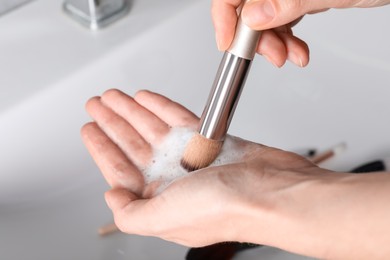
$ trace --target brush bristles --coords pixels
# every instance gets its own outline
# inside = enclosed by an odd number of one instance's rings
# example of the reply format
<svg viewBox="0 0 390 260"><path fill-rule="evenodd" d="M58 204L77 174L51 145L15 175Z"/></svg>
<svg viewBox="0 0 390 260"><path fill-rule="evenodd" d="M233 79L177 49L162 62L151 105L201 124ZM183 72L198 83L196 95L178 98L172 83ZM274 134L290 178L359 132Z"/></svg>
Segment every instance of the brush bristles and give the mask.
<svg viewBox="0 0 390 260"><path fill-rule="evenodd" d="M195 134L191 139L187 145L186 149L181 160L181 164L183 168L187 169L189 171L193 171L209 166L213 162L220 152L223 142L209 139L199 134Z"/></svg>

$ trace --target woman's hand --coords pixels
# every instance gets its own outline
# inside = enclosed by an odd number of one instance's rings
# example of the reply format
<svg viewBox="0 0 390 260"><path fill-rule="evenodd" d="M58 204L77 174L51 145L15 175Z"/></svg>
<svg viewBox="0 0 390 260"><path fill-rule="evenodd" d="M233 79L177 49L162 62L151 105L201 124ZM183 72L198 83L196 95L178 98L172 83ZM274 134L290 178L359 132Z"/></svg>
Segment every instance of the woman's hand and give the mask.
<svg viewBox="0 0 390 260"><path fill-rule="evenodd" d="M307 66L309 60L309 49L306 43L293 35L292 28L304 15L316 13L324 11L333 8L370 7L374 7L389 4L390 0L329 0L325 1L309 0L250 0L245 5L242 11L242 20L249 26L254 29L263 31L257 50L257 52L265 57L276 66L280 67L288 60L301 67ZM236 10L243 0L212 0L212 16L216 34L217 47L221 50L226 50L231 44L234 34L237 18Z"/></svg>
<svg viewBox="0 0 390 260"><path fill-rule="evenodd" d="M243 154L242 158L234 163L200 170L176 181L160 194L152 197L154 187L147 186L139 169L144 167L151 161L153 147L162 142L172 127L187 127L194 128L198 122L198 118L184 107L160 95L146 91L138 92L133 98L117 90L109 90L101 96L90 99L87 104L87 109L95 122L86 124L82 130L83 140L107 181L114 188L106 193L107 203L114 213L116 225L124 232L150 236L155 236L189 246L200 246L223 241L246 241L246 235L250 233L249 226L254 204L261 204L263 208L255 222L268 224L267 208L272 207L272 193L305 179L306 175L296 175L293 171L307 172L322 171L305 159L297 155L236 138L235 142Z"/></svg>

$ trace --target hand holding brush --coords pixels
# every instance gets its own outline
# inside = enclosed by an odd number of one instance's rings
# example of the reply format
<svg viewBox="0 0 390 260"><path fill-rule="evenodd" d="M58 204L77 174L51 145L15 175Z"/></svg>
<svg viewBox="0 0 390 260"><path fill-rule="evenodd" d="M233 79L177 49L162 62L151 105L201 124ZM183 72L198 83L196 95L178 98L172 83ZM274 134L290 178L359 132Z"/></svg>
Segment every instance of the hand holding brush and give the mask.
<svg viewBox="0 0 390 260"><path fill-rule="evenodd" d="M181 163L183 167L190 171L196 170L207 166L212 163L219 153L221 148L236 107L253 59L256 51L260 35L260 31L253 30L244 24L240 17L237 24L233 41L231 45L224 55L221 62L207 102L198 127L198 133L190 141L184 153Z"/></svg>
<svg viewBox="0 0 390 260"><path fill-rule="evenodd" d="M252 4L253 1L246 0L243 2L236 1L237 6L229 1L214 0L212 5L214 26L216 30L217 40L219 49L225 52L219 67L208 99L199 124L198 132L189 143L182 159L182 163L183 167L190 171L202 168L208 166L218 155L223 143L224 138L227 132L231 121L247 76L256 52L261 54L278 67L281 67L288 58L301 67L306 66L309 60L309 51L306 43L293 35L291 28L296 22L284 25L274 29L261 32L247 26L243 21L241 13L241 9L245 8L244 4Z"/></svg>

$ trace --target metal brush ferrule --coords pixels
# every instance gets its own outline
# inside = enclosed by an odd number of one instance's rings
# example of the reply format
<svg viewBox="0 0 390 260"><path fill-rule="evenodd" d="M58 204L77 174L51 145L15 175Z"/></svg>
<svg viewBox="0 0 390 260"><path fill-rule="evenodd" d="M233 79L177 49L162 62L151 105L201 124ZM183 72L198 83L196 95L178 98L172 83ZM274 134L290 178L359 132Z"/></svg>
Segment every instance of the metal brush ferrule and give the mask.
<svg viewBox="0 0 390 260"><path fill-rule="evenodd" d="M243 22L241 18L239 18L237 24L234 38L228 50L228 52L233 54L239 57L244 58L249 60L253 60L254 56L255 56L258 43L261 33L260 31L255 31L253 30L245 24Z"/></svg>
<svg viewBox="0 0 390 260"><path fill-rule="evenodd" d="M251 64L251 60L242 58L228 52L225 53L221 62L210 94L205 108L201 118L199 129L199 133L207 138L220 141L224 140L226 134L236 107Z"/></svg>

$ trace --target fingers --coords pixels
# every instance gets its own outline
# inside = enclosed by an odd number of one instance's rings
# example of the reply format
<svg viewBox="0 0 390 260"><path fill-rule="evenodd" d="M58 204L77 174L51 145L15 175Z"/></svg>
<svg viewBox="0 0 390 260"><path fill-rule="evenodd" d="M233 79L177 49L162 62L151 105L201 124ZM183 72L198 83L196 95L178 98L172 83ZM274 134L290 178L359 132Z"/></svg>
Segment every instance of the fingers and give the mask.
<svg viewBox="0 0 390 260"><path fill-rule="evenodd" d="M151 235L151 230L153 230L153 226L158 225L158 221L152 221L155 212L150 211L154 209L150 207L146 207L146 204L151 202L147 199L140 199L137 195L132 193L125 189L113 189L105 192L105 197L107 204L112 211L113 212L116 226L123 232L142 235Z"/></svg>
<svg viewBox="0 0 390 260"><path fill-rule="evenodd" d="M298 38L292 35L290 27L284 30L268 30L264 31L260 39L258 47L257 52L265 57L269 61L276 66L279 67L283 66L287 59L299 66L303 67L307 65L309 61L309 49L306 43Z"/></svg>
<svg viewBox="0 0 390 260"><path fill-rule="evenodd" d="M282 32L277 32L278 37L282 40L286 48L287 54L287 59L295 64L300 67L305 67L309 62L309 48L307 44L303 41L290 33Z"/></svg>
<svg viewBox="0 0 390 260"><path fill-rule="evenodd" d="M279 67L283 66L287 60L289 60L298 66L303 67L307 65L309 61L309 52L306 43L292 35L291 27L300 20L305 13L305 10L297 9L299 11L296 15L292 15L288 12L289 18L284 20L287 22L278 24L279 27L273 26L269 26L265 28L274 28L274 30L264 30L258 46L257 52L265 57L269 61L276 66ZM217 45L220 50L225 50L229 47L234 36L234 32L237 21L237 14L236 9L241 3L241 1L233 0L213 0L211 9L214 27L215 27ZM254 1L249 1L246 5L250 6L255 4ZM287 33L280 35L281 28L285 29ZM255 16L255 19L258 15L256 10L256 14L248 14L249 17ZM265 2L262 0L256 0L256 3ZM298 4L303 1L299 1L295 4ZM281 4L286 5L285 1ZM291 3L296 0L290 0ZM259 27L254 26L259 30ZM259 20L255 23L258 24Z"/></svg>
<svg viewBox="0 0 390 260"><path fill-rule="evenodd" d="M389 4L390 0L378 0L374 1L364 0L347 0L343 1L333 0L316 1L304 0L249 0L244 6L242 12L242 19L247 25L256 30L266 30L286 25L290 27L294 25L303 16L309 13L311 14L327 10L331 8L366 7L371 7ZM264 33L262 38L263 43L259 44L258 52L266 57L270 62L279 67L288 59L297 65L302 67L307 65L309 61L309 52L306 44L299 39L291 35L278 35L279 39L272 32ZM229 47L234 35L235 26L237 22L236 8L241 4L241 0L213 0L211 9L213 22L215 28L217 44L220 50L225 50ZM283 42L285 48L282 47Z"/></svg>
<svg viewBox="0 0 390 260"><path fill-rule="evenodd" d="M234 35L235 28L237 21L237 15L236 8L241 4L242 0L213 0L211 9L212 17L213 22L216 33L216 38L218 49L222 51L226 50L230 45Z"/></svg>
<svg viewBox="0 0 390 260"><path fill-rule="evenodd" d="M334 0L315 1L305 0L250 0L244 7L242 11L242 19L247 25L256 30L263 30L277 27L283 25L288 24L307 13L313 13L330 8L342 8L353 7L358 4L362 6L361 2L365 2L368 3L373 1L349 0L342 1Z"/></svg>
<svg viewBox="0 0 390 260"><path fill-rule="evenodd" d="M170 126L196 127L198 119L194 114L179 104L174 102L163 96L147 91L140 91L134 99L118 90L108 90L100 97L91 98L86 105L86 109L96 123L90 123L85 125L82 129L82 137L89 151L108 182L113 187L125 187L137 194L142 194L145 185L143 177L141 173L138 169L144 167L149 164L152 157L153 147L159 144L163 140L170 130Z"/></svg>
<svg viewBox="0 0 390 260"><path fill-rule="evenodd" d="M286 47L284 43L281 38L279 38L277 34L273 31L271 30L266 30L268 31L264 31L259 41L257 52L262 55L270 62L274 65L278 67L282 67L284 65L287 58L287 52Z"/></svg>
<svg viewBox="0 0 390 260"><path fill-rule="evenodd" d="M322 9L326 6L322 6L329 1L313 1L291 0L250 0L244 7L242 11L242 18L245 23L252 28L256 30L263 30L277 27L283 25L287 24L297 19L305 14L310 11L313 11L318 9Z"/></svg>
<svg viewBox="0 0 390 260"><path fill-rule="evenodd" d="M99 97L91 98L87 103L86 108L90 115L104 132L123 152L133 163L140 167L147 165L152 156L152 147L135 129L131 124L112 110L104 105Z"/></svg>
<svg viewBox="0 0 390 260"><path fill-rule="evenodd" d="M112 89L107 91L102 95L101 99L102 103L111 109L117 114L127 121L138 133L141 133L143 139L147 142L151 144L152 146L160 143L168 133L170 128L167 123L166 123L153 113L146 109L138 103L131 97L124 93L116 89Z"/></svg>
<svg viewBox="0 0 390 260"><path fill-rule="evenodd" d="M139 199L139 197L135 194L125 189L119 188L114 189L110 190L105 193L105 199L108 206L112 211L116 211L124 209L128 204L135 200Z"/></svg>
<svg viewBox="0 0 390 260"><path fill-rule="evenodd" d="M187 127L194 128L197 126L199 119L196 115L181 105L161 95L146 90L142 90L137 93L134 98L138 103L147 109L158 117L163 121L170 126L175 127Z"/></svg>
<svg viewBox="0 0 390 260"><path fill-rule="evenodd" d="M106 180L111 187L124 187L137 194L141 194L144 186L144 180L142 175L136 167L130 162L126 156L99 127L96 123L89 123L84 125L81 131L82 138L89 152L103 174Z"/></svg>

